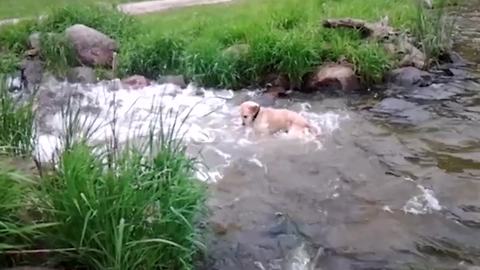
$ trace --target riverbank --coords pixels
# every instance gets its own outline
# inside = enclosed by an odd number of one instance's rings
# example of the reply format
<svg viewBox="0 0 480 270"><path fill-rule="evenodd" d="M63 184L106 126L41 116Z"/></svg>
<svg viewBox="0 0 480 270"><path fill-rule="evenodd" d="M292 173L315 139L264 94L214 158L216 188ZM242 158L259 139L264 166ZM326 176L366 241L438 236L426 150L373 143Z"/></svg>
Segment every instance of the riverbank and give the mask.
<svg viewBox="0 0 480 270"><path fill-rule="evenodd" d="M41 22L26 22L3 29L0 33L0 51L3 55L0 65L0 72L11 72L29 47L27 40L32 32L61 33L69 26L79 22L100 31L116 40L119 44L117 76L140 74L152 79L157 79L159 75L180 74L201 85L234 88L260 84L270 75L285 76L290 82L290 86L300 88L305 82L305 78L313 73L323 64L341 60L350 64L363 85L368 86L382 81L386 72L398 66L400 61L397 52L392 53L387 51L382 41L364 38L359 31L344 29L332 29L322 26L322 21L328 19L349 18L362 19L368 22L377 22L388 16L388 24L397 32L410 32L416 46L430 58L435 59L449 44L441 37L445 28L437 10L427 11L417 1L387 1L379 0L359 1L303 1L301 6L297 0L278 1L266 0L261 2L245 0L227 4L186 8L159 14L152 14L135 18L104 7L70 6L57 11ZM55 70L66 70L66 66L75 66L79 64L69 57L67 48L42 53L41 58Z"/></svg>

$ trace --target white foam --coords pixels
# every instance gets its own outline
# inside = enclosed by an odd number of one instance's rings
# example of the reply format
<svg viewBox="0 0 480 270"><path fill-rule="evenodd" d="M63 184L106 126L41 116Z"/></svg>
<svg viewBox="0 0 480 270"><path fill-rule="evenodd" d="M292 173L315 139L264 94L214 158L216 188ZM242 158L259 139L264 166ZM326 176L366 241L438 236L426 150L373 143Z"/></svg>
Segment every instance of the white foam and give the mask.
<svg viewBox="0 0 480 270"><path fill-rule="evenodd" d="M217 90L198 88L190 84L185 90L171 84L155 84L138 90L120 89L113 91L106 90L108 85L112 85L115 81L99 83L80 90L82 95L77 96L74 103L81 107L92 106L99 109L99 113L85 112L80 113L79 120L83 127L90 126L93 131L88 137L95 143L101 143L111 139L114 130L119 144L123 143L130 139L148 136L152 129L152 122L156 122L156 131L160 130L159 118L161 113L164 129L173 126L176 118L177 122L183 122L182 127L176 126L175 137L184 139L187 144L201 146L208 145L212 147L216 157L211 161L207 160L208 166L200 167L197 176L200 180L211 181L217 181L223 177L223 169L230 164L234 154L238 154L238 149L251 149L255 154L261 144L251 136L249 131L241 126L237 107L229 101L236 94L230 90ZM62 112L58 110L45 118L46 124L50 129L48 133L38 133L36 153L40 161L50 161L62 147L61 143L64 132L66 120ZM321 130L321 135L326 136L339 128L342 120L348 119L348 115L343 115L333 112L328 112L320 114L308 111L311 106L307 103L302 103L302 112L317 129ZM243 157L261 167L266 168L262 160L251 154ZM57 84L56 87L72 87L67 84ZM322 143L315 137L319 150ZM113 129L113 119L116 124ZM81 87L74 84L73 87Z"/></svg>
<svg viewBox="0 0 480 270"><path fill-rule="evenodd" d="M415 215L432 213L434 211L438 211L442 210L442 206L440 205L439 201L435 196L433 191L421 185L416 185L422 193L418 195L413 197L409 200L405 204L402 209L406 213L415 214Z"/></svg>

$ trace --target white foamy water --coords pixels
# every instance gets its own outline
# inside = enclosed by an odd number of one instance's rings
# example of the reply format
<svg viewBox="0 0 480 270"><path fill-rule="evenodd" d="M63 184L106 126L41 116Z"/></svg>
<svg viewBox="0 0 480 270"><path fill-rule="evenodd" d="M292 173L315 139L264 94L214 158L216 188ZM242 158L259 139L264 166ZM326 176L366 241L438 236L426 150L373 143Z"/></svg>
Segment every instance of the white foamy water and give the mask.
<svg viewBox="0 0 480 270"><path fill-rule="evenodd" d="M57 84L58 89L50 89L50 91L65 91L65 88L74 88L75 96L73 104L81 109L78 120L84 131L89 127L95 132L90 132L90 141L96 144L104 142L112 138L114 129L116 138L120 144L136 138L146 137L152 129L160 130L159 117L163 119L164 130L176 124L175 138L183 138L189 149L190 154L198 156L203 162L199 167L199 178L206 181L215 181L221 179L223 170L230 165L231 161L239 156L246 159L260 167L264 167L262 160L257 156L261 143L252 136L247 128L242 127L238 111L238 105L233 100L235 93L229 90L214 90L198 88L190 84L185 90L171 84L152 85L141 89L133 90L126 89L108 90L105 83L84 87L79 85ZM38 134L36 153L40 160L49 161L62 148L61 144L67 120L59 105L51 105L62 102L56 102L57 97L44 104L40 104L38 108L49 107L49 112L42 120L43 130ZM340 128L341 122L349 116L333 112L318 113L309 111L309 104L303 104L300 112L321 132L322 137L326 137L334 131ZM289 139L282 136L276 136L268 139L268 146L282 145ZM321 138L316 138L314 142L321 149ZM313 143L299 140L294 142L298 144ZM181 127L177 124L183 121Z"/></svg>
<svg viewBox="0 0 480 270"><path fill-rule="evenodd" d="M434 211L438 211L442 210L442 206L440 204L433 191L421 185L417 185L418 189L421 191L421 195L416 195L406 202L402 209L406 213L415 214L415 215L432 213Z"/></svg>

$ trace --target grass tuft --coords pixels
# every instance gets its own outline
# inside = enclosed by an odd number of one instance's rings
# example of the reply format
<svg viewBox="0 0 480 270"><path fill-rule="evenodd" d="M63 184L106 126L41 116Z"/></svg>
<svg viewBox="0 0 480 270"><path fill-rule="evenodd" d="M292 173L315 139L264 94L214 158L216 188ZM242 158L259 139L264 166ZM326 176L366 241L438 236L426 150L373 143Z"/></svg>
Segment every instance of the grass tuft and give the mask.
<svg viewBox="0 0 480 270"><path fill-rule="evenodd" d="M24 103L16 102L8 90L5 77L0 76L0 124L2 128L0 131L0 154L23 155L21 156L29 155L32 150L32 137L34 134L34 114L32 106L33 102L31 100Z"/></svg>
<svg viewBox="0 0 480 270"><path fill-rule="evenodd" d="M128 142L119 149L116 138L111 139L113 143L105 149L89 145L88 141L74 136L79 131L72 126L82 124L74 112L66 121L68 144L60 158L56 170L43 179L39 196L42 200L45 221L59 223L45 231L52 249L70 250L63 253L63 261L93 269L192 269L194 256L201 246L196 222L203 212L205 191L203 185L194 178L194 160L187 157L182 143L180 130L185 120L175 116L173 125L166 125L165 118L173 115L159 113L159 117L151 126L151 134L145 143ZM115 134L115 120L112 124L112 133ZM89 128L80 125L80 129Z"/></svg>

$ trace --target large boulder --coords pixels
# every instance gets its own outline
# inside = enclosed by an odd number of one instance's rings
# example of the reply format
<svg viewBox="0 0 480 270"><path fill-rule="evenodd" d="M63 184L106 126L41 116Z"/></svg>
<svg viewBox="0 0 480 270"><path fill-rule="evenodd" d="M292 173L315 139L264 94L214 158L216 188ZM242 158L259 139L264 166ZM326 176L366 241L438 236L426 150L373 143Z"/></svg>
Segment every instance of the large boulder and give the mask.
<svg viewBox="0 0 480 270"><path fill-rule="evenodd" d="M304 83L303 90L310 91L340 90L345 91L345 92L359 90L360 88L360 83L351 65L345 64L331 63L320 67L313 73L309 75L306 79Z"/></svg>
<svg viewBox="0 0 480 270"><path fill-rule="evenodd" d="M116 41L104 34L90 27L80 24L76 24L66 29L65 31L68 41L72 44L77 56L77 58L83 65L91 66L112 67L112 65L114 54L118 49L118 45Z"/></svg>

